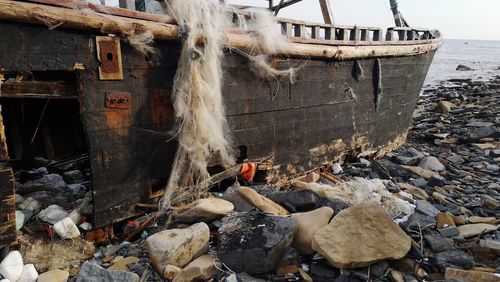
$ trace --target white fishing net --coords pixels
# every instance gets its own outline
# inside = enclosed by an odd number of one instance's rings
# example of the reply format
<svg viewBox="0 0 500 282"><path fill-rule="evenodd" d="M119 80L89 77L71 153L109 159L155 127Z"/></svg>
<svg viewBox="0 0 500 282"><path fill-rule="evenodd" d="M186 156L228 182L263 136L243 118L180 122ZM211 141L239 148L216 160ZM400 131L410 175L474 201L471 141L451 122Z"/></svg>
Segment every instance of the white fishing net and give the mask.
<svg viewBox="0 0 500 282"><path fill-rule="evenodd" d="M192 191L191 199L173 198L183 187L192 186L211 177L206 169L211 164L217 163L227 168L235 164L232 139L228 128L222 94L223 74L221 64L226 31L237 27L245 29L254 41L254 47L252 51L233 50L249 58L252 70L260 76L273 77L286 75L293 79L295 71L293 68L278 70L269 65L268 56L276 53L286 44L291 43L283 36L270 15L261 11L253 11L249 17L240 16L236 26L233 22L233 10L217 1L197 0L170 0L165 2L171 15L176 19L181 31L182 49L174 82L173 97L179 146L167 186L165 195L160 202L160 210L167 210L172 204L187 200L193 200L205 191Z"/></svg>

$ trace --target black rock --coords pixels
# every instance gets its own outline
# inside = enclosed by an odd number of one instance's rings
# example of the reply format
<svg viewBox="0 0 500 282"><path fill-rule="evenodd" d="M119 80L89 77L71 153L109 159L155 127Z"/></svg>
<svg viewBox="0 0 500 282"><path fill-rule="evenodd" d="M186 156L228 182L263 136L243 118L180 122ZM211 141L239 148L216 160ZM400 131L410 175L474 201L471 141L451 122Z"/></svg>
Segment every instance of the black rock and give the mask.
<svg viewBox="0 0 500 282"><path fill-rule="evenodd" d="M227 217L223 219L221 228L219 229L218 250L218 255L221 261L225 264L232 270L239 273L244 272L252 274L260 274L268 272L274 269L291 244L298 229L298 224L294 219L285 217L271 216L255 212L251 212Z"/></svg>
<svg viewBox="0 0 500 282"><path fill-rule="evenodd" d="M429 216L416 212L411 215L410 216L407 221L400 224L402 228L406 230L407 232L423 230L430 229L434 229L436 226L436 221L434 217Z"/></svg>
<svg viewBox="0 0 500 282"><path fill-rule="evenodd" d="M235 207L235 211L240 212L246 212L251 211L255 209L255 207L250 204L246 200L242 198L238 192L236 192L237 185L232 185L219 197L232 203L233 203L234 207Z"/></svg>
<svg viewBox="0 0 500 282"><path fill-rule="evenodd" d="M467 269L471 269L475 264L473 258L467 253L463 251L459 250L446 250L448 251L441 252L434 255L434 259L436 264L441 270L445 270L447 268Z"/></svg>
<svg viewBox="0 0 500 282"><path fill-rule="evenodd" d="M16 184L16 192L23 195L30 192L39 191L52 191L57 192L57 191L61 192L65 191L67 186L65 182L61 176L57 174L46 174L40 178L20 184L20 183Z"/></svg>
<svg viewBox="0 0 500 282"><path fill-rule="evenodd" d="M236 275L238 280L238 282L266 282L267 280L265 279L257 278L250 275L246 273L240 273Z"/></svg>
<svg viewBox="0 0 500 282"><path fill-rule="evenodd" d="M464 65L459 64L456 69L456 71L474 71L474 69Z"/></svg>
<svg viewBox="0 0 500 282"><path fill-rule="evenodd" d="M432 187L441 186L443 186L445 183L446 179L444 177L436 175L433 175L428 182L428 185Z"/></svg>
<svg viewBox="0 0 500 282"><path fill-rule="evenodd" d="M428 242L431 248L434 252L440 252L452 249L453 247L453 240L451 239L446 238L442 236L438 235L428 234L430 235L424 235L425 240Z"/></svg>
<svg viewBox="0 0 500 282"><path fill-rule="evenodd" d="M281 205L289 211L293 213L300 212L305 212L310 211L316 208L318 198L316 194L310 191L289 190L291 191L283 191L277 192L267 195L268 198L277 203Z"/></svg>
<svg viewBox="0 0 500 282"><path fill-rule="evenodd" d="M338 214L340 211L349 207L349 205L347 202L340 200L336 199L320 198L319 198L317 202L317 207L315 208L325 207L329 207L333 209L334 210L334 214Z"/></svg>
<svg viewBox="0 0 500 282"><path fill-rule="evenodd" d="M485 127L479 128L465 136L461 138L458 140L464 143L471 143L478 142L480 139L490 137L496 138L496 137L500 136L500 131L496 128L492 126L488 126L490 127Z"/></svg>
<svg viewBox="0 0 500 282"><path fill-rule="evenodd" d="M313 279L313 281L318 282L326 282L335 281L335 279L339 276L340 272L339 270L327 264L327 263L323 261L321 262L313 263L311 266L311 275Z"/></svg>
<svg viewBox="0 0 500 282"><path fill-rule="evenodd" d="M63 177L64 179L67 183L72 184L80 183L84 181L84 177L83 173L79 170L74 170L63 173Z"/></svg>
<svg viewBox="0 0 500 282"><path fill-rule="evenodd" d="M415 179L410 179L409 183L414 186L421 188L428 185L428 181L424 178L419 178Z"/></svg>
<svg viewBox="0 0 500 282"><path fill-rule="evenodd" d="M134 281L138 282L140 278L138 275L132 272L124 271L111 271L103 268L95 263L87 261L82 266L76 280L78 282L95 282L100 281L113 282L130 281Z"/></svg>

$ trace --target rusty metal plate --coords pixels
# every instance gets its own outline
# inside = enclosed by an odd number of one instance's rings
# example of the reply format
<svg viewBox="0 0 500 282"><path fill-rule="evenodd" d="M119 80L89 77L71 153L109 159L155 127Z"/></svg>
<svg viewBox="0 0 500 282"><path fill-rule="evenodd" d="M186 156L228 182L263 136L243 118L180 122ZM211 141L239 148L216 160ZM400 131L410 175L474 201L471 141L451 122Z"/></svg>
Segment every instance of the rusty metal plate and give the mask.
<svg viewBox="0 0 500 282"><path fill-rule="evenodd" d="M105 36L96 36L97 56L100 63L99 70L99 78L102 80L123 80L123 73L121 53L120 42L119 38L115 37Z"/></svg>
<svg viewBox="0 0 500 282"><path fill-rule="evenodd" d="M106 93L105 102L105 106L106 108L115 109L129 109L131 106L131 94L128 92L108 92Z"/></svg>

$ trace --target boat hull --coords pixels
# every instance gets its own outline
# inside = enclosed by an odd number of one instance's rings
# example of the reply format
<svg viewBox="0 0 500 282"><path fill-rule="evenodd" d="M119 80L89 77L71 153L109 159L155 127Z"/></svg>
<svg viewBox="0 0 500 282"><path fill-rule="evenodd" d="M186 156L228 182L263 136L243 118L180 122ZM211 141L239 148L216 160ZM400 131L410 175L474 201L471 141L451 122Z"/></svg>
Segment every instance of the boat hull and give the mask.
<svg viewBox="0 0 500 282"><path fill-rule="evenodd" d="M260 77L252 72L247 59L240 55L228 52L224 59L223 95L229 123L238 157L252 160L268 160L270 180L278 181L281 176L298 174L330 161L341 159L348 154L357 155L375 154L395 148L404 142L416 102L434 54L430 52L413 56L374 58L347 61L275 58L272 63L277 68L298 67L294 82L286 77ZM31 74L32 79L60 80L71 77L76 86L70 98L77 99L80 104L80 116L83 126L92 169L92 184L94 211L93 223L98 227L120 221L138 213L135 206L139 203L155 203L162 193L154 184L168 177L177 146L169 131L173 128L174 113L170 96L181 45L176 42L158 42L160 53L159 62L155 63L121 40L119 53L122 63L122 79L103 80L100 75L96 38L102 34L85 31L58 29L50 30L42 26L0 21L0 32L6 40L0 41L0 70L6 77L18 74ZM111 95L126 95L131 100L119 107L106 103ZM17 93L15 98L33 99L33 93ZM13 185L4 182L5 190Z"/></svg>
<svg viewBox="0 0 500 282"><path fill-rule="evenodd" d="M290 81L287 77L263 79L250 72L246 59L236 55L228 55L225 65L224 97L227 105L227 115L238 145L245 146L249 159L272 159L274 176L299 173L330 161L340 160L348 154L355 155L380 155L400 145L404 142L417 100L434 55L434 51L420 55L343 61L307 60L276 60L276 67L281 68L292 66L298 66L296 81Z"/></svg>

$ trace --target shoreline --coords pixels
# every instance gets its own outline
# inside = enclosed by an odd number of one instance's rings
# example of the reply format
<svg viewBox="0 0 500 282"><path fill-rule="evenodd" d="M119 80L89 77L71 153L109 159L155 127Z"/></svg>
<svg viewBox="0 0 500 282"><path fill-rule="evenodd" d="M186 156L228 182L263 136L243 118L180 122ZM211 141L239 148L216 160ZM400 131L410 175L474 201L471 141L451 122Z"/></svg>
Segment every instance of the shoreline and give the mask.
<svg viewBox="0 0 500 282"><path fill-rule="evenodd" d="M168 224L151 224L128 240L108 238L95 249L80 236L70 241L43 241L43 236L29 234L26 230L42 231L33 226L41 223L31 221L21 236L21 252L26 263L32 263L41 273L57 267L71 277L68 281L85 281L98 272L101 277L141 277L150 282L177 276L174 281L187 281L192 278L217 281L295 281L312 281L364 281L370 279L382 281L416 281L450 279L464 279L468 281L494 281L500 277L498 255L500 250L500 135L500 75L486 82L469 79L457 79L443 81L433 89L424 88L418 100L406 144L379 159L348 158L345 163L295 179L290 190L268 185L254 185L247 188L234 185L223 192L212 192L213 198L201 200L175 210L169 216ZM180 253L192 255L179 266L172 266ZM69 254L67 259L55 259L62 252ZM198 249L206 254L196 259ZM171 239L175 244L164 244Z"/></svg>

